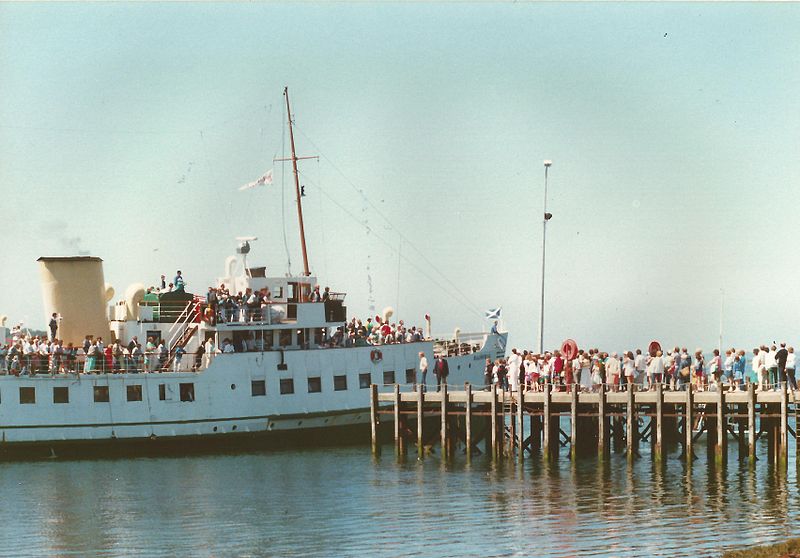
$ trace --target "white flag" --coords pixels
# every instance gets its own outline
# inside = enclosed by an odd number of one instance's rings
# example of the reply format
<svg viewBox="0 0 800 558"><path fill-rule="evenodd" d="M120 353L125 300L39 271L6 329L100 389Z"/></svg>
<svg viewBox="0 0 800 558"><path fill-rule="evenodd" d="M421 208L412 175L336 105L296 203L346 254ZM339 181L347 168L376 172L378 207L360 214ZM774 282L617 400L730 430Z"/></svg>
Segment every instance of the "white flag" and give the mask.
<svg viewBox="0 0 800 558"><path fill-rule="evenodd" d="M273 180L273 169L271 169L265 173L265 174L255 181L244 185L244 186L239 187L239 191L241 191L264 185L272 184Z"/></svg>

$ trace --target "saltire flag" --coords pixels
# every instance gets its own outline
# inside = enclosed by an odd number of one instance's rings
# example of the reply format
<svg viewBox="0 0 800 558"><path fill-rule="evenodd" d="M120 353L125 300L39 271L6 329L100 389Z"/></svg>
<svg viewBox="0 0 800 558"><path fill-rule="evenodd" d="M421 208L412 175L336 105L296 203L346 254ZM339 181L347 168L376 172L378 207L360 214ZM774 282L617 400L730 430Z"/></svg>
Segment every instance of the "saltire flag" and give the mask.
<svg viewBox="0 0 800 558"><path fill-rule="evenodd" d="M499 319L500 317L501 311L501 307L499 307L495 309L488 310L485 312L486 318L491 320L494 319Z"/></svg>
<svg viewBox="0 0 800 558"><path fill-rule="evenodd" d="M273 169L269 169L265 174L255 181L249 183L239 187L238 191L242 191L260 186L272 184L273 180Z"/></svg>

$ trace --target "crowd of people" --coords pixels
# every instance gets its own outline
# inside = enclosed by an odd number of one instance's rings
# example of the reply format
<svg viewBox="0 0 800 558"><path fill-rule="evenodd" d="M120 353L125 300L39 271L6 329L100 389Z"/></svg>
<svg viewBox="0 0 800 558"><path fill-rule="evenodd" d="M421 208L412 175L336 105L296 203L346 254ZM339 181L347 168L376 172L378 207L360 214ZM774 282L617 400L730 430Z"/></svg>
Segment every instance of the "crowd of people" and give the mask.
<svg viewBox="0 0 800 558"><path fill-rule="evenodd" d="M332 337L331 346L353 346L382 345L417 342L425 340L422 328L415 326L407 327L403 320L390 323L388 319L383 319L379 316L375 316L374 321L372 317L367 318L365 322L359 319L353 318L342 328L338 328Z"/></svg>
<svg viewBox="0 0 800 558"><path fill-rule="evenodd" d="M597 349L581 350L570 360L558 350L542 354L514 349L509 357L495 360L487 359L484 376L486 386L496 385L500 389L515 391L522 390L542 391L547 382L559 390L576 383L581 391L599 391L602 385L613 391L625 390L634 385L639 389L654 390L657 384L662 384L666 390L681 390L692 384L697 391L744 390L748 383L753 383L758 391L777 390L782 382L786 382L788 390L797 391L796 368L796 357L793 347L774 343L753 349L748 361L747 351L731 348L726 350L724 356L716 348L707 359L701 348L691 353L686 348L675 347L664 354L661 350L643 353L640 349L621 352L603 352Z"/></svg>

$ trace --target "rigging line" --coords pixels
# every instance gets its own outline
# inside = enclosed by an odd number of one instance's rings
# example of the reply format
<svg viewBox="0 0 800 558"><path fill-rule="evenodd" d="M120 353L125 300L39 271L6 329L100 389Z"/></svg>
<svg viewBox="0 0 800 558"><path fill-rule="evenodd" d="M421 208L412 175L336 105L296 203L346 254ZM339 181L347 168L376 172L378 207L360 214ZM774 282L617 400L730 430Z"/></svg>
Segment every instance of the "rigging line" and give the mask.
<svg viewBox="0 0 800 558"><path fill-rule="evenodd" d="M412 242L404 235L402 231L391 222L386 216L366 195L363 191L358 189L355 185L333 161L327 157L323 151L299 128L295 127L312 145L317 151L345 180L351 187L355 191L362 197L391 228L395 230L399 237L415 250L429 266L443 278L449 285L469 302L475 312L480 313L480 309L471 302L468 296L461 291L456 284L451 281L447 275L443 272Z"/></svg>
<svg viewBox="0 0 800 558"><path fill-rule="evenodd" d="M428 274L419 266L407 257L398 253L399 256L433 284L450 296L453 300L481 318L484 318L483 313L468 306L451 291L444 287L435 279ZM312 181L311 185L325 196L334 204L338 207L354 221L363 226L363 222L350 211L329 194L320 188ZM372 228L364 226L370 233L388 247L390 251L395 252L394 246L388 241L382 237Z"/></svg>
<svg viewBox="0 0 800 558"><path fill-rule="evenodd" d="M357 217L334 198L318 186L311 178L299 171L298 174L304 178L313 187L319 191L350 217L354 221L363 227L369 233L371 233L387 246L392 253L397 253L399 259L401 258L408 263L418 271L433 284L449 294L456 302L477 316L484 318L484 313L479 309L461 292L457 290L457 293L461 298L456 297L452 291L442 286L439 281L433 278L407 256L403 255L389 242L383 238L371 227L362 220Z"/></svg>

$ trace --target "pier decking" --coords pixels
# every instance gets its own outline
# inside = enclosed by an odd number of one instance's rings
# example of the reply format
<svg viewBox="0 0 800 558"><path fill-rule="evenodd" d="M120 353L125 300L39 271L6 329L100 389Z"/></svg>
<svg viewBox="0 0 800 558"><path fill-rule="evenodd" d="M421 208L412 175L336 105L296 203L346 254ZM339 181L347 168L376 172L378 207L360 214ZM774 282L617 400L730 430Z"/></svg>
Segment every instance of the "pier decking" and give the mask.
<svg viewBox="0 0 800 558"><path fill-rule="evenodd" d="M769 458L777 464L787 464L790 438L794 439L795 452L800 450L797 440L799 404L783 383L778 391L756 391L751 383L745 391L698 391L690 386L685 391L667 391L661 384L651 391L618 391L580 392L577 385L568 386L566 391L556 391L548 384L543 391L518 392L474 390L468 383L462 391L448 391L447 385L440 391L403 391L395 384L392 392L379 392L377 385L371 385L372 452L379 452L379 425L381 416L391 417L396 452L405 453L409 444L414 444L421 456L438 442L445 457L462 445L467 456L485 451L496 457L523 458L540 452L545 459L557 458L562 447L568 448L571 458L594 454L605 456L613 448L635 459L641 443L651 443L653 459L663 459L667 448L682 445L682 454L689 464L695 458L694 447L703 437L708 451L717 463L727 460L729 440L738 444L740 459L755 461L757 443L766 437ZM569 433L562 430L563 418L569 417ZM484 451L478 447L482 440Z"/></svg>

